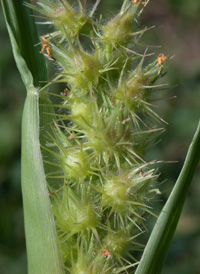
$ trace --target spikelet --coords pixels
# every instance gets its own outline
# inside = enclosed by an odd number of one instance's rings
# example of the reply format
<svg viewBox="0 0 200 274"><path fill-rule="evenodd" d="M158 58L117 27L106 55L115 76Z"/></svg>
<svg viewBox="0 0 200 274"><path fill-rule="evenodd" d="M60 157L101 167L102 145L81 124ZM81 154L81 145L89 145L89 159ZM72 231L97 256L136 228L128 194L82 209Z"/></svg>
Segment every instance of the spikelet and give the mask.
<svg viewBox="0 0 200 274"><path fill-rule="evenodd" d="M80 1L74 1L73 6L66 0L39 0L36 5L28 5L44 17L45 23L55 27L54 31L41 37L42 53L59 67L59 75L55 81L65 83L66 87L58 96L61 100L60 105L54 105L60 109L56 116L52 129L48 134L46 149L54 155L55 161L47 164L56 166L58 170L56 174L46 174L50 177L54 177L55 188L51 188L50 193L63 261L66 268L66 273L74 274L81 273L116 273L131 273L137 264L134 256L143 246L137 242L137 236L145 230L146 214L154 215L152 208L152 201L156 195L160 193L156 185L156 181L158 177L157 171L153 166L157 161L148 163L145 159L145 154L163 130L163 119L152 109L151 96L159 86L155 86L155 81L164 75L167 59L166 55L160 54L149 64L147 50L143 53L137 53L134 48L148 28L138 29L138 18L148 1L131 1L125 0L118 14L106 23L101 18L98 22L93 17L98 1L90 13ZM62 178L63 186L58 188L55 181ZM87 45L81 40L82 36L87 36Z"/></svg>

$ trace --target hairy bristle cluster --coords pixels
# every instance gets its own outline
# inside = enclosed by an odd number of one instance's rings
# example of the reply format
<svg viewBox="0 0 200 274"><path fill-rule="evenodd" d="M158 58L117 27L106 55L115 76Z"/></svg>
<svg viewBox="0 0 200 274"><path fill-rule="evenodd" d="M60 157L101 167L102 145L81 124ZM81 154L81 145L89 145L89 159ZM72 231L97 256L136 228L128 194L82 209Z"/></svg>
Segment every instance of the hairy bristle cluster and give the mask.
<svg viewBox="0 0 200 274"><path fill-rule="evenodd" d="M57 172L47 175L55 180L50 192L63 262L66 268L66 273L74 274L83 273L91 274L98 273L128 273L133 270L137 263L134 257L134 253L143 247L134 239L145 230L146 213L154 215L151 208L151 200L160 193L155 184L158 176L154 167L155 161L147 163L145 153L152 145L155 139L164 129L159 125L164 122L153 109L152 100L152 93L159 89L160 85L155 86L155 81L163 76L167 58L164 54L158 55L150 64L147 59L151 54L139 47L139 38L151 28L138 29L138 18L149 1L138 1L124 0L120 12L105 24L105 19L95 20L94 14L100 0L98 0L91 11L87 11L85 1L78 0L71 4L66 0L40 0L34 5L28 5L34 10L44 16L45 23L55 26L54 32L44 35L41 39L42 47L41 52L59 67L59 74L53 82L61 82L66 84L66 88L57 95L63 101L58 105L54 105L62 110L56 114L52 130L48 135L46 149L52 154L55 160L49 163L57 167ZM62 187L56 183L60 179L64 180Z"/></svg>

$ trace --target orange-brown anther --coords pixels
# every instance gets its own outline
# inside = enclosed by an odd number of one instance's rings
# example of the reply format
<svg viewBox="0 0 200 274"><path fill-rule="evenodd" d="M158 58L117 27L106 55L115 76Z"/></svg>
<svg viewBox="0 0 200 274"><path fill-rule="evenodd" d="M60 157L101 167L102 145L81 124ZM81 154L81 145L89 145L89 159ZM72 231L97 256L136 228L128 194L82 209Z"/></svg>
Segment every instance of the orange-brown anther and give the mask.
<svg viewBox="0 0 200 274"><path fill-rule="evenodd" d="M43 54L44 53L44 49L48 46L45 44L43 44L43 46L40 52L41 53Z"/></svg>
<svg viewBox="0 0 200 274"><path fill-rule="evenodd" d="M45 43L49 43L51 41L47 39L44 37L46 36L42 36L41 41L42 39L42 43L45 42Z"/></svg>
<svg viewBox="0 0 200 274"><path fill-rule="evenodd" d="M52 58L51 57L51 51L50 47L46 47L48 57Z"/></svg>
<svg viewBox="0 0 200 274"><path fill-rule="evenodd" d="M109 256L110 252L110 250L100 250L100 252L98 253L101 253L99 254L104 253L104 256L105 258Z"/></svg>
<svg viewBox="0 0 200 274"><path fill-rule="evenodd" d="M135 5L137 5L139 1L140 0L132 0L132 3ZM144 5L147 4L147 1L144 1L140 3L140 5Z"/></svg>
<svg viewBox="0 0 200 274"><path fill-rule="evenodd" d="M47 54L49 58L52 58L51 50L49 46L46 44L50 42L50 40L46 39L44 35L41 39L42 44L42 48L40 52L40 53L44 54L44 50L46 49Z"/></svg>
<svg viewBox="0 0 200 274"><path fill-rule="evenodd" d="M71 140L77 136L75 135L77 134L73 133L69 136L69 140Z"/></svg>
<svg viewBox="0 0 200 274"><path fill-rule="evenodd" d="M163 62L167 61L167 57L163 54L160 54L158 57L158 67L160 67L161 66Z"/></svg>
<svg viewBox="0 0 200 274"><path fill-rule="evenodd" d="M64 90L64 95L68 95L68 89L66 87Z"/></svg>
<svg viewBox="0 0 200 274"><path fill-rule="evenodd" d="M153 130L153 128L149 125L147 125L147 126L149 130Z"/></svg>
<svg viewBox="0 0 200 274"><path fill-rule="evenodd" d="M111 97L111 101L112 105L115 105L115 102L113 97Z"/></svg>
<svg viewBox="0 0 200 274"><path fill-rule="evenodd" d="M143 177L147 177L145 176L150 175L150 172L146 172L144 175L143 170L142 168L140 171L140 175Z"/></svg>
<svg viewBox="0 0 200 274"><path fill-rule="evenodd" d="M50 47L49 47L45 44L43 44L43 46L40 52L40 53L44 54L44 50L46 49L48 57L52 58L51 57L51 51Z"/></svg>

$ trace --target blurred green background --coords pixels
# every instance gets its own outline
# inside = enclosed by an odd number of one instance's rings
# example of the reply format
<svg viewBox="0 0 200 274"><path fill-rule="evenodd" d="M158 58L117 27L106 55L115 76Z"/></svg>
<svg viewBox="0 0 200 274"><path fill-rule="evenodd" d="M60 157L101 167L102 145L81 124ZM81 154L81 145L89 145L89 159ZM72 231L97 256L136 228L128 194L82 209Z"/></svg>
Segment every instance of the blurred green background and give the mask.
<svg viewBox="0 0 200 274"><path fill-rule="evenodd" d="M151 0L143 13L141 19L138 23L139 27L150 26L155 26L154 30L147 32L142 41L149 45L163 46L160 48L150 48L150 52L155 52L156 56L160 53L164 53L170 57L174 56L168 63L168 72L161 82L169 83L170 89L161 93L164 100L158 103L160 115L169 123L160 143L149 154L149 159L153 159L169 161L174 160L179 162L175 164L163 164L160 168L161 174L160 181L168 179L161 187L164 189L161 199L155 205L157 212L159 212L176 180L182 166L189 145L200 117L200 0L191 1L185 0ZM2 12L0 8L0 274L27 274L22 203L20 180L20 143L21 119L25 94L25 90L15 64ZM200 166L195 175L174 239L172 243L163 274L200 274L200 219L199 215L200 209ZM106 18L111 18L120 6L121 0L102 0L99 6L99 12ZM89 9L94 1L87 1ZM177 99L168 99L176 95ZM151 222L156 221L151 218Z"/></svg>

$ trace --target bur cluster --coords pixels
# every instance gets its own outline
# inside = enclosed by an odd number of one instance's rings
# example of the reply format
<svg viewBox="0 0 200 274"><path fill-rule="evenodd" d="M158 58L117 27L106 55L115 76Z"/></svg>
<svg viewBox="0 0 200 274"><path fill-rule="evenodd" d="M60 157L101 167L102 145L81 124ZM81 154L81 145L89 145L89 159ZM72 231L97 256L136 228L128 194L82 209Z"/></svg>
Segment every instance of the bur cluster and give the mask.
<svg viewBox="0 0 200 274"><path fill-rule="evenodd" d="M43 23L51 26L45 35L41 37L41 52L54 64L58 71L55 79L50 81L57 83L64 83L65 88L56 95L61 103L55 106L57 110L51 132L46 133L47 141L44 149L51 153L54 160L50 161L44 158L48 164L57 168L57 172L48 173L47 177L54 178L54 184L49 187L52 205L63 262L67 273L76 274L133 273L137 263L137 251L143 248L137 239L140 234L146 230L145 220L148 214L154 215L152 208L152 202L160 192L156 183L158 177L156 161L147 162L145 153L151 148L162 131L164 122L155 111L154 101L157 93L163 86L154 84L157 79L163 77L166 66L167 57L163 54L153 56L149 51L147 46L140 45L140 40L143 34L151 29L147 27L139 29L139 17L149 1L136 1L124 0L118 13L112 18L108 20L102 16L96 19L94 15L100 0L96 1L93 8L87 8L85 1L49 0L41 0L29 6L43 17Z"/></svg>

